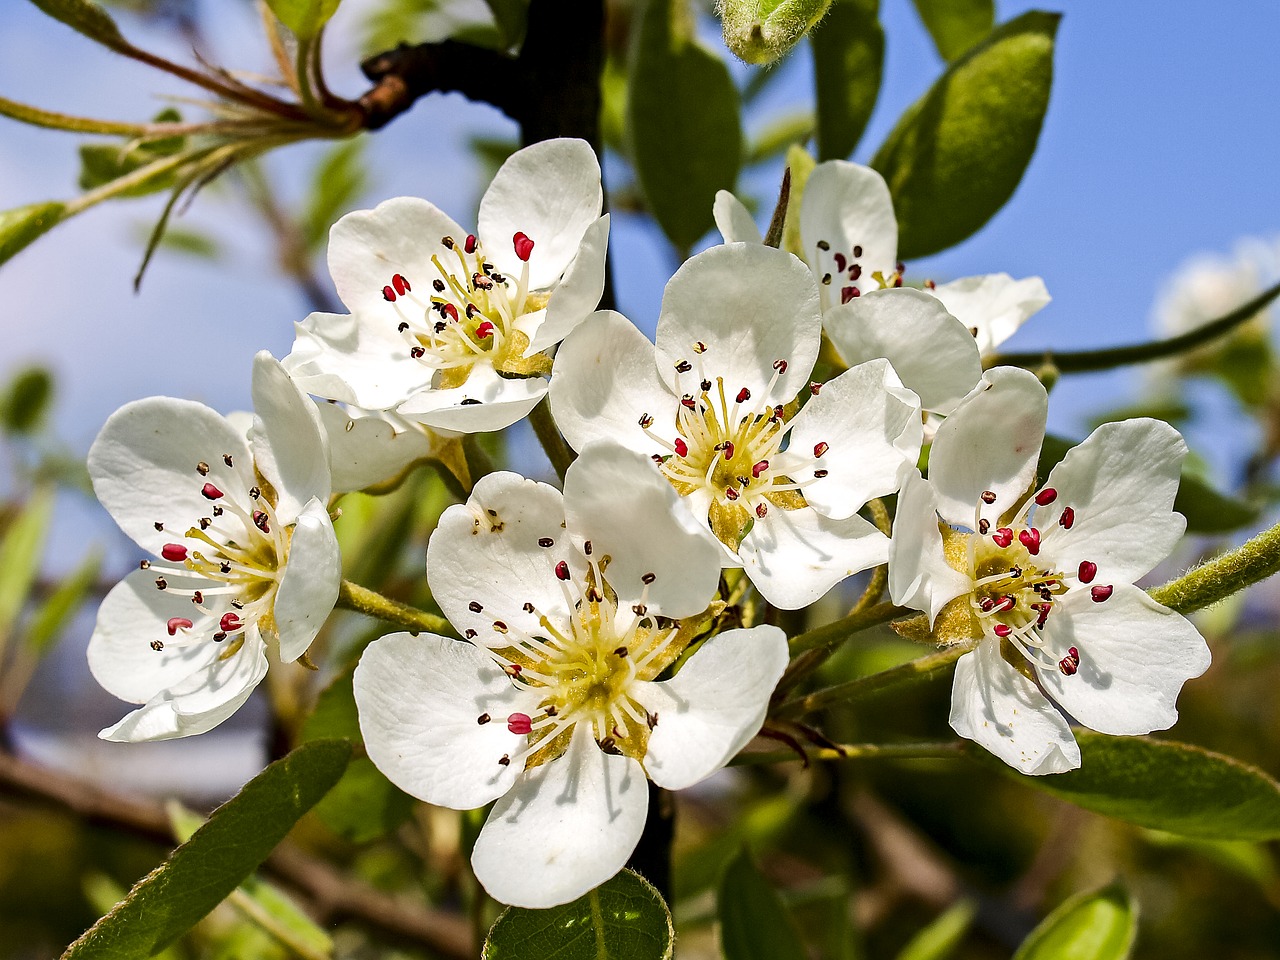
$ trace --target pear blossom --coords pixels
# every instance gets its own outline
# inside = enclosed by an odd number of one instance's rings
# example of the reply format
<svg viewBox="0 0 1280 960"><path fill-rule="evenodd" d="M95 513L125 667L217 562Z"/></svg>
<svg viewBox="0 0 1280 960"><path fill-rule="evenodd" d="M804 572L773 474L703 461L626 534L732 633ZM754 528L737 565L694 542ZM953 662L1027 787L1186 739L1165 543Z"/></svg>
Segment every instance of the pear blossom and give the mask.
<svg viewBox="0 0 1280 960"><path fill-rule="evenodd" d="M890 557L889 585L894 602L926 611L935 636L945 642L977 645L958 660L952 690L951 727L1025 774L1050 774L1080 767L1081 757L1068 720L1107 734L1134 735L1168 728L1177 720L1176 698L1184 682L1205 672L1211 659L1206 643L1189 620L1157 603L1134 583L1168 555L1185 531L1185 519L1172 510L1186 448L1178 432L1160 420L1136 419L1102 425L1055 466L1042 486L1035 488L1036 467L1045 427L1048 395L1032 373L1010 368L994 368L940 427L931 451L928 481L913 473L900 494Z"/></svg>
<svg viewBox="0 0 1280 960"><path fill-rule="evenodd" d="M815 601L846 576L886 561L888 539L857 513L871 499L897 491L904 471L917 460L922 435L919 403L884 359L857 365L824 385L809 380L822 338L817 286L802 265L791 255L762 245L735 243L712 248L686 261L666 286L654 346L621 314L601 311L582 325L559 349L551 387L552 414L568 443L577 450L604 436L649 456L723 548L727 564L741 566L769 603L796 609Z"/></svg>
<svg viewBox="0 0 1280 960"><path fill-rule="evenodd" d="M945 284L927 283L925 291L903 286L905 267L897 258L898 227L889 190L882 176L871 168L838 159L817 164L806 182L800 204L799 222L803 255L819 283L824 329L846 363L854 364L881 356L889 359L905 385L918 394L925 410L947 414L981 377L982 360L1050 300L1040 277L1015 280L1005 273L962 278ZM745 207L731 194L721 190L714 205L715 219L726 241L761 242L761 236Z"/></svg>
<svg viewBox="0 0 1280 960"><path fill-rule="evenodd" d="M340 297L353 313L346 315L315 313L297 325L295 344L283 364L309 393L372 410L392 411L435 429L465 433L502 429L526 415L545 394L550 360L544 354L596 308L603 291L609 217L603 215L599 162L584 140L547 140L516 152L503 164L480 202L478 232L472 235L427 200L402 196L341 218L330 233L329 266Z"/></svg>
<svg viewBox="0 0 1280 960"><path fill-rule="evenodd" d="M342 575L338 546L326 505L330 492L327 446L315 406L267 352L255 357L252 388L255 413L249 438L240 418L225 418L199 402L156 396L126 404L109 418L89 451L88 467L96 495L124 532L156 559L147 559L104 597L87 651L94 679L112 694L142 706L99 734L107 740L129 741L166 739L204 733L232 715L265 676L269 661L290 663L304 654L335 604Z"/></svg>
<svg viewBox="0 0 1280 960"><path fill-rule="evenodd" d="M495 900L538 909L574 900L621 869L641 836L649 801L645 777L665 788L682 790L724 766L757 732L788 658L785 636L773 625L724 631L703 642L669 680L657 680L695 638L715 597L720 569L718 550L677 505L675 492L641 456L614 444L593 444L568 469L564 491L502 471L480 479L467 502L446 509L428 547L428 578L434 598L466 642L430 635L392 634L370 644L355 671L354 688L364 742L375 765L403 790L429 803L465 810L497 801L475 843L471 860L477 877Z"/></svg>
<svg viewBox="0 0 1280 960"><path fill-rule="evenodd" d="M448 458L460 435L450 431L439 431L389 411L370 411L349 404L321 401L316 406L327 437L333 492L342 493L377 488L396 483L415 465L425 460Z"/></svg>

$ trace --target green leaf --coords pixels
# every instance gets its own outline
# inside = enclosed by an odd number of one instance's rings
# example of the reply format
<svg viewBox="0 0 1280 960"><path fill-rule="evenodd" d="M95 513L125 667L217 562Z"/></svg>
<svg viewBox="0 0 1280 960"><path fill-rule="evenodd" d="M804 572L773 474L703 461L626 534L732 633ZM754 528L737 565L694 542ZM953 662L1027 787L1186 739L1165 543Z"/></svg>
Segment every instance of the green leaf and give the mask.
<svg viewBox="0 0 1280 960"><path fill-rule="evenodd" d="M994 24L995 13L993 0L912 0L939 53L944 60L951 61L967 51L990 32Z"/></svg>
<svg viewBox="0 0 1280 960"><path fill-rule="evenodd" d="M37 660L50 650L87 599L100 572L102 560L101 551L95 549L87 556L70 576L66 577L37 609L25 634L25 644Z"/></svg>
<svg viewBox="0 0 1280 960"><path fill-rule="evenodd" d="M357 843L363 843L391 832L408 818L412 810L413 799L387 780L366 756L353 759L342 778L316 807L316 813L331 829ZM326 738L344 738L358 743L361 738L353 691L353 667L338 675L320 695L302 730L302 741L308 741Z"/></svg>
<svg viewBox="0 0 1280 960"><path fill-rule="evenodd" d="M897 956L897 960L944 960L952 955L968 931L976 914L976 903L970 900L962 900L953 905L912 938Z"/></svg>
<svg viewBox="0 0 1280 960"><path fill-rule="evenodd" d="M787 150L794 144L803 144L813 135L815 119L808 110L784 116L766 125L752 141L748 149L745 162L749 165L766 161Z"/></svg>
<svg viewBox="0 0 1280 960"><path fill-rule="evenodd" d="M135 960L153 955L180 936L214 908L260 865L300 818L341 778L352 753L347 741L325 740L304 744L251 780L239 794L213 812L209 819L186 843L182 844L164 864L136 884L128 896L67 949L62 960Z"/></svg>
<svg viewBox="0 0 1280 960"><path fill-rule="evenodd" d="M364 139L356 138L341 142L326 153L315 170L307 206L301 221L305 246L310 251L318 250L327 240L330 228L340 215L350 210L368 184L363 162Z"/></svg>
<svg viewBox="0 0 1280 960"><path fill-rule="evenodd" d="M50 16L73 28L78 32L113 50L122 50L130 48L112 18L100 5L89 0L30 0L39 8Z"/></svg>
<svg viewBox="0 0 1280 960"><path fill-rule="evenodd" d="M39 571L44 545L52 518L54 503L54 491L48 486L37 490L5 531L0 544L0 650L26 604L32 586Z"/></svg>
<svg viewBox="0 0 1280 960"><path fill-rule="evenodd" d="M48 412L53 394L53 379L51 373L43 367L33 366L18 371L10 380L0 397L0 430L11 435L26 435L36 431Z"/></svg>
<svg viewBox="0 0 1280 960"><path fill-rule="evenodd" d="M186 146L185 136L168 136L141 142L129 141L118 143L88 143L80 146L81 168L79 185L82 190L91 190L138 170L159 159L176 155ZM169 171L117 194L118 197L137 197L163 190L175 182L176 172ZM180 123L181 117L175 110L167 109L154 118L154 123Z"/></svg>
<svg viewBox="0 0 1280 960"><path fill-rule="evenodd" d="M822 160L847 158L855 149L873 112L881 85L885 39L879 19L879 0L837 0L831 6L826 17L809 36L813 54L817 120L816 133L818 159Z"/></svg>
<svg viewBox="0 0 1280 960"><path fill-rule="evenodd" d="M797 931L778 894L758 870L744 847L728 865L719 885L717 907L722 952L725 960L805 960L807 953Z"/></svg>
<svg viewBox="0 0 1280 960"><path fill-rule="evenodd" d="M280 21L300 39L309 39L315 36L335 13L341 0L266 0L267 5Z"/></svg>
<svg viewBox="0 0 1280 960"><path fill-rule="evenodd" d="M1014 960L1126 960L1131 954L1137 931L1137 906L1123 887L1114 884L1100 890L1079 894L1062 903L1030 934L1015 954Z"/></svg>
<svg viewBox="0 0 1280 960"><path fill-rule="evenodd" d="M1197 838L1235 840L1264 840L1280 838L1280 785L1262 771L1241 761L1187 744L1136 737L1113 737L1084 730L1074 731L1082 751L1082 767L1066 773L1044 776L1021 776L994 759L989 763L1028 785L1087 809L1142 826ZM970 754L985 761L987 756L975 748Z"/></svg>
<svg viewBox="0 0 1280 960"><path fill-rule="evenodd" d="M905 112L870 164L884 175L892 194L900 228L899 255L907 259L924 256L953 246L973 234L999 210L1014 192L1035 150L1049 98L1053 69L1054 37L1061 16L1033 10L997 28L986 40L951 65L926 95Z"/></svg>
<svg viewBox="0 0 1280 960"><path fill-rule="evenodd" d="M65 218L65 204L58 202L43 202L0 212L0 264L4 263Z"/></svg>
<svg viewBox="0 0 1280 960"><path fill-rule="evenodd" d="M644 6L631 60L628 109L629 139L637 176L649 209L670 240L683 254L713 226L712 207L717 190L734 188L741 160L742 144L737 90L723 61L696 40L689 12L671 0L649 0Z"/></svg>
<svg viewBox="0 0 1280 960"><path fill-rule="evenodd" d="M569 904L544 910L534 910L510 907L501 914L490 930L482 955L483 960L527 960L532 957L560 960L668 960L673 956L674 930L670 914L658 890L631 870L623 870L608 882Z"/></svg>
<svg viewBox="0 0 1280 960"><path fill-rule="evenodd" d="M486 0L502 39L502 47L507 48L518 46L523 40L526 30L529 0Z"/></svg>

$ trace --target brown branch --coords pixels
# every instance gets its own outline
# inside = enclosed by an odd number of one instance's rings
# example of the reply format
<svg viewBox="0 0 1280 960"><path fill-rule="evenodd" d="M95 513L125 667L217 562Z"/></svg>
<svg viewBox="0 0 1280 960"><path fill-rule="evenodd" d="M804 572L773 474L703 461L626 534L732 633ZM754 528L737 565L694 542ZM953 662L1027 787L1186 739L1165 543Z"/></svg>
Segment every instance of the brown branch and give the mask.
<svg viewBox="0 0 1280 960"><path fill-rule="evenodd" d="M279 845L264 864L265 871L308 898L311 913L323 924L351 919L387 937L426 946L445 957L468 960L476 955L468 924L459 916L434 909L410 899L389 895L350 878L329 864L287 843ZM167 847L174 845L170 823L162 805L154 800L114 793L88 781L24 761L8 753L0 751L0 794L42 801L69 812L92 824L118 830Z"/></svg>
<svg viewBox="0 0 1280 960"><path fill-rule="evenodd" d="M420 98L431 92L460 92L469 99L491 104L516 120L515 105L519 89L516 61L499 53L452 40L436 43L426 43L413 46L405 44L367 59L360 65L364 75L375 85L356 101L364 116L364 128L378 130L407 110Z"/></svg>

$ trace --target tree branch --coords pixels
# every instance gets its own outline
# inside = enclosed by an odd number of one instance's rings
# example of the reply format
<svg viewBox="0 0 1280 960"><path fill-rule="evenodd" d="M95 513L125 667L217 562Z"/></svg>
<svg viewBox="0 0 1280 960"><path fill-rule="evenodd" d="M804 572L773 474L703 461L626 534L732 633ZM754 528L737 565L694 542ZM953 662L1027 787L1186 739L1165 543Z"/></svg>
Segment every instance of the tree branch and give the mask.
<svg viewBox="0 0 1280 960"><path fill-rule="evenodd" d="M362 73L375 85L356 101L364 116L364 128L378 130L407 110L421 97L432 92L458 92L472 100L491 104L518 121L516 106L520 86L516 61L499 53L452 40L411 46L406 44L366 59L361 65Z"/></svg>

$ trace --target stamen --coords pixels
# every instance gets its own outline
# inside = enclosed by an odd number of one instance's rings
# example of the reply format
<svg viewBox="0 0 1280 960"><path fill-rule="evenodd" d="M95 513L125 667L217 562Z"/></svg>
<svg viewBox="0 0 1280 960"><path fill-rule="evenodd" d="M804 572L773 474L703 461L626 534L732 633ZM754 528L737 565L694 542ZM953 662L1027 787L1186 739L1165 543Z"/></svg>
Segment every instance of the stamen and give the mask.
<svg viewBox="0 0 1280 960"><path fill-rule="evenodd" d="M163 545L161 552L161 556L166 560L172 562L181 562L186 560L188 553L187 548L181 544L172 543Z"/></svg>
<svg viewBox="0 0 1280 960"><path fill-rule="evenodd" d="M513 237L513 243L516 255L522 261L527 262L529 259L534 248L534 241L522 232L516 232Z"/></svg>
<svg viewBox="0 0 1280 960"><path fill-rule="evenodd" d="M193 626L193 622L189 619L180 617L171 617L167 623L167 631L169 636L174 637L179 629L189 629Z"/></svg>
<svg viewBox="0 0 1280 960"><path fill-rule="evenodd" d="M1058 521L1059 525L1066 529L1070 529L1074 523L1075 515L1073 508L1069 507L1064 507L1061 515Z"/></svg>
<svg viewBox="0 0 1280 960"><path fill-rule="evenodd" d="M532 729L532 723L531 719L527 714L519 713L513 713L508 717L507 724L509 732L519 735L526 735L530 733Z"/></svg>
<svg viewBox="0 0 1280 960"><path fill-rule="evenodd" d="M984 503L990 505L994 503L997 498L997 496L994 491L986 490L981 494L981 498Z"/></svg>
<svg viewBox="0 0 1280 960"><path fill-rule="evenodd" d="M1019 540L1032 556L1039 555L1041 536L1039 530L1033 527L1021 530L1018 535Z"/></svg>
<svg viewBox="0 0 1280 960"><path fill-rule="evenodd" d="M222 491L217 488L214 484L208 482L203 485L201 492L206 499L215 500L222 498L224 495ZM160 529L159 524L156 529Z"/></svg>
<svg viewBox="0 0 1280 960"><path fill-rule="evenodd" d="M1080 564L1078 570L1078 578L1082 584L1090 584L1096 576L1097 572L1097 565L1091 561L1083 560Z"/></svg>
<svg viewBox="0 0 1280 960"><path fill-rule="evenodd" d="M998 529L995 533L991 535L994 542L1001 548L1006 548L1011 545L1013 538L1013 532L1011 528L1003 527Z"/></svg>
<svg viewBox="0 0 1280 960"><path fill-rule="evenodd" d="M1093 601L1099 603L1104 602L1111 597L1114 589L1113 585L1099 585L1091 588L1091 597Z"/></svg>
<svg viewBox="0 0 1280 960"><path fill-rule="evenodd" d="M1050 487L1046 487L1037 494L1034 499L1036 504L1041 506L1045 506L1053 502L1057 498L1057 493L1056 489Z"/></svg>

